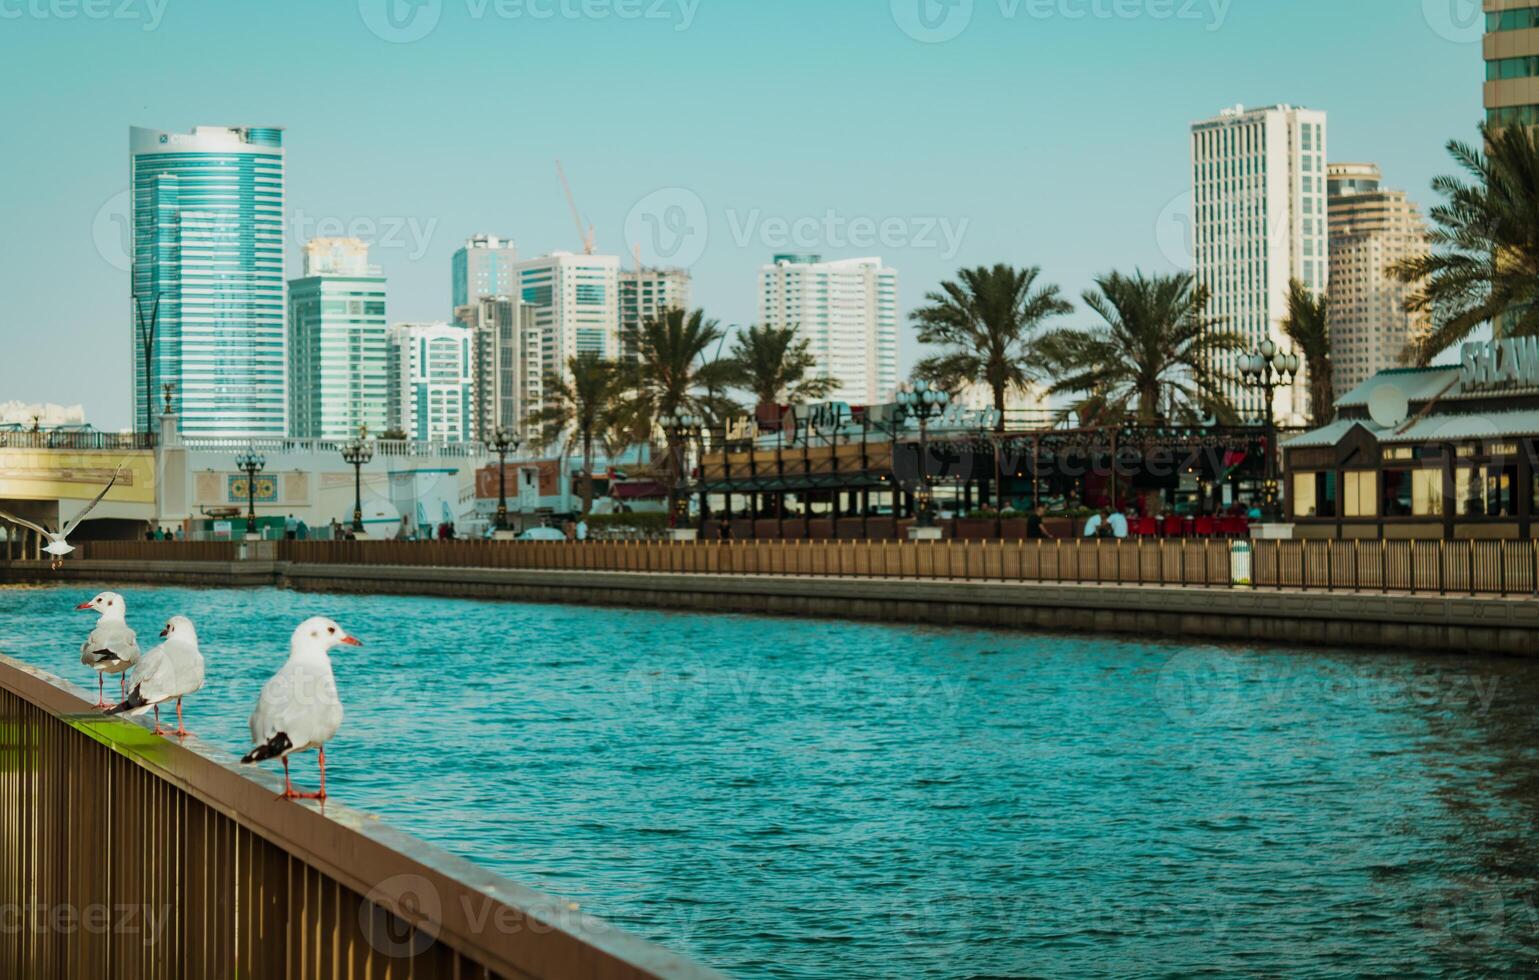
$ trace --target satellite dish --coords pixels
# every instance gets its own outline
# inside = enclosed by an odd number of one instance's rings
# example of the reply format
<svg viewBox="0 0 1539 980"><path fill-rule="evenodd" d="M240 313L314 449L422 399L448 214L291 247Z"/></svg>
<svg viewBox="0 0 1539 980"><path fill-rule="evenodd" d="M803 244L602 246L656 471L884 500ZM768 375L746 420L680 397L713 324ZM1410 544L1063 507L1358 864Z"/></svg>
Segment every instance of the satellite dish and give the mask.
<svg viewBox="0 0 1539 980"><path fill-rule="evenodd" d="M1369 415L1376 425L1385 429L1393 428L1401 424L1409 414L1409 400L1404 391L1392 384L1385 384L1375 388L1368 400Z"/></svg>

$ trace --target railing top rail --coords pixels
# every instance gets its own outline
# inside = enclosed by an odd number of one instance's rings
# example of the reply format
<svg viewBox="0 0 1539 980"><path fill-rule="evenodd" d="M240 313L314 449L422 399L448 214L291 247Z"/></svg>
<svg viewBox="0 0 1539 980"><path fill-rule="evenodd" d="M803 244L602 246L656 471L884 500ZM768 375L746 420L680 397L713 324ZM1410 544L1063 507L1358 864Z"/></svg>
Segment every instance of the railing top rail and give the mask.
<svg viewBox="0 0 1539 980"><path fill-rule="evenodd" d="M90 696L75 685L0 653L0 686L208 805L301 860L497 973L513 976L623 978L659 977L704 980L722 975L610 925L564 901L537 892L393 828L368 815L329 800L322 809L279 799L280 781L267 771L239 768L233 756L195 739L179 745L151 735L139 724L85 710ZM417 890L425 886L438 894L436 914L426 915Z"/></svg>

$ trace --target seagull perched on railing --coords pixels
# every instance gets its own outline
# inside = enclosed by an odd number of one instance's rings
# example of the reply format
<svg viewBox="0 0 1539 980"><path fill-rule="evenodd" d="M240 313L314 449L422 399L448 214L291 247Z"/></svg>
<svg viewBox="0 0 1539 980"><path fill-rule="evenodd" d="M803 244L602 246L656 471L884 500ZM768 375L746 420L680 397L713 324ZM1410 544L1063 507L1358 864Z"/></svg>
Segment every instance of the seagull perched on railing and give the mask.
<svg viewBox="0 0 1539 980"><path fill-rule="evenodd" d="M99 696L95 707L104 708L108 706L104 699L104 675L110 673L119 675L121 696L127 698L126 679L123 674L139 662L141 655L135 633L126 623L126 604L120 593L101 592L92 599L78 604L76 610L96 610L101 616L81 648L81 664L92 667L98 674Z"/></svg>
<svg viewBox="0 0 1539 980"><path fill-rule="evenodd" d="M339 730L343 715L328 652L339 645L362 646L361 642L326 617L313 617L300 624L291 638L289 659L264 686L249 723L254 747L240 762L251 763L279 757L283 762L285 777L284 799L326 799L324 744ZM290 782L288 755L314 747L319 751L320 789L315 794L296 791Z"/></svg>
<svg viewBox="0 0 1539 980"><path fill-rule="evenodd" d="M57 570L62 564L64 556L76 550L66 540L67 536L78 528L89 513L99 504L115 483L123 468L121 462L115 469L107 484L94 499L71 520L62 524L58 532L51 531L44 525L24 519L4 510L0 510L0 517L10 522L30 529L49 539L49 543L41 549L52 556L51 568Z"/></svg>
<svg viewBox="0 0 1539 980"><path fill-rule="evenodd" d="M129 691L124 700L110 710L110 714L142 715L145 711L154 709L155 735L173 734L180 738L189 735L182 721L182 698L199 690L204 684L204 662L193 625L187 617L178 615L171 618L161 633L164 641L144 655L129 678ZM174 699L176 703L177 729L173 732L162 727L159 718L158 705Z"/></svg>

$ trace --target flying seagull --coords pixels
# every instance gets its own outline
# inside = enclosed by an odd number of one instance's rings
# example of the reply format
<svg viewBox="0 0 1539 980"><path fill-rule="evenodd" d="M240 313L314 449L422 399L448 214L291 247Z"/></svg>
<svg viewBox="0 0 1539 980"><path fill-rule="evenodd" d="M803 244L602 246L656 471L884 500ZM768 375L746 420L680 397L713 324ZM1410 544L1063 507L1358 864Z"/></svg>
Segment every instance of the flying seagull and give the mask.
<svg viewBox="0 0 1539 980"><path fill-rule="evenodd" d="M161 633L164 641L144 655L130 677L128 696L119 704L111 709L108 714L142 715L145 711L153 709L155 721L154 733L158 735L169 734L184 737L190 734L184 727L181 706L182 698L199 690L204 684L204 662L193 625L187 617L178 615L171 618ZM161 726L158 705L175 699L178 726L174 732Z"/></svg>
<svg viewBox="0 0 1539 980"><path fill-rule="evenodd" d="M104 698L104 675L110 673L119 675L121 696L127 698L126 679L123 674L139 662L141 655L135 633L126 623L126 603L120 594L108 591L100 593L93 598L76 606L76 610L96 610L101 616L81 648L81 662L98 672L99 692L97 708L109 707Z"/></svg>
<svg viewBox="0 0 1539 980"><path fill-rule="evenodd" d="M95 498L70 521L64 523L58 532L53 532L45 526L16 516L8 511L0 510L0 517L13 523L30 529L49 539L49 543L42 550L52 556L51 568L56 570L62 565L63 557L76 549L66 541L67 536L78 528L89 513L99 504L115 483L124 466L121 462L114 470L112 476L106 485Z"/></svg>
<svg viewBox="0 0 1539 980"><path fill-rule="evenodd" d="M300 624L291 638L289 658L263 688L249 723L254 747L240 762L251 763L281 757L285 774L284 799L326 799L324 744L337 733L344 715L336 689L329 651L340 644L359 646L363 643L326 617L313 617ZM320 790L314 794L296 791L290 782L288 755L311 748L319 750Z"/></svg>

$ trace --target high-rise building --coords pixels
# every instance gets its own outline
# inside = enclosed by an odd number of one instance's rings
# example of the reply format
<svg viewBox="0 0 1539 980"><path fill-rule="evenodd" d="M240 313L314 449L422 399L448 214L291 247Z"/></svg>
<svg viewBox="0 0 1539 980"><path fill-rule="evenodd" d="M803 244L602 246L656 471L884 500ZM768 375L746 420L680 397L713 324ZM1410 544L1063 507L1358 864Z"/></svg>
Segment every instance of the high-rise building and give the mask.
<svg viewBox="0 0 1539 980"><path fill-rule="evenodd" d="M897 273L878 258L862 258L825 262L817 255L775 255L772 264L760 268L759 321L778 328L795 327L816 360L815 375L832 377L841 385L830 397L854 405L878 404L891 398L897 387Z"/></svg>
<svg viewBox="0 0 1539 980"><path fill-rule="evenodd" d="M1280 105L1250 111L1239 105L1192 126L1195 278L1210 294L1209 315L1222 320L1222 328L1244 336L1249 350L1269 339L1285 349L1292 349L1281 327L1287 315L1290 280L1300 280L1319 295L1326 291L1329 275L1326 194L1327 125L1325 112ZM1282 424L1304 424L1308 413L1307 377L1302 369L1290 386L1276 390L1273 415ZM1226 396L1244 417L1258 417L1264 413L1264 394L1236 379L1225 387ZM1217 367L1239 380L1241 351L1222 355Z"/></svg>
<svg viewBox="0 0 1539 980"><path fill-rule="evenodd" d="M528 440L532 435L526 423L527 416L541 405L543 398L543 363L541 334L533 308L514 296L483 296L473 303L455 310L456 320L472 331L473 374L476 388L472 429L478 439L490 442L499 428Z"/></svg>
<svg viewBox="0 0 1539 980"><path fill-rule="evenodd" d="M1380 371L1397 365L1407 343L1431 331L1430 314L1406 311L1405 302L1417 289L1389 272L1392 264L1427 252L1427 229L1420 213L1404 191L1382 189L1380 170L1375 164L1328 164L1329 253L1329 319L1334 391L1344 393Z"/></svg>
<svg viewBox="0 0 1539 980"><path fill-rule="evenodd" d="M557 253L521 262L516 265L518 284L514 294L535 310L535 320L540 332L543 372L564 374L568 359L581 352L592 352L610 360L620 356L618 300L619 259L614 256Z"/></svg>
<svg viewBox="0 0 1539 980"><path fill-rule="evenodd" d="M671 309L689 310L691 283L689 271L678 268L639 268L632 270L622 270L618 276L620 357L632 361L637 357L639 332L644 323Z"/></svg>
<svg viewBox="0 0 1539 980"><path fill-rule="evenodd" d="M481 296L498 295L506 296L515 294L517 287L515 267L517 260L516 247L512 240L492 235L474 235L452 256L452 307L456 309L469 305Z"/></svg>
<svg viewBox="0 0 1539 980"><path fill-rule="evenodd" d="M1484 39L1484 56L1486 67L1484 102L1488 124L1497 129L1511 125L1539 126L1539 3L1534 0L1483 0L1486 17L1486 33Z"/></svg>
<svg viewBox="0 0 1539 980"><path fill-rule="evenodd" d="M302 277L289 281L289 433L296 438L349 439L365 426L376 435L387 426L387 360L386 281L379 269L368 264L368 245L356 238L314 238L305 245Z"/></svg>
<svg viewBox="0 0 1539 980"><path fill-rule="evenodd" d="M417 441L460 442L472 440L473 397L474 389L471 331L464 326L442 323L393 325L387 332L389 346L387 373L387 427Z"/></svg>
<svg viewBox="0 0 1539 980"><path fill-rule="evenodd" d="M132 300L129 315L137 425L144 427L145 362L135 308L157 326L148 384L157 400L161 384L174 384L173 403L183 434L196 436L279 437L286 435L284 292L284 153L280 128L196 126L190 134L134 127L129 131L133 223Z"/></svg>

